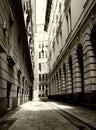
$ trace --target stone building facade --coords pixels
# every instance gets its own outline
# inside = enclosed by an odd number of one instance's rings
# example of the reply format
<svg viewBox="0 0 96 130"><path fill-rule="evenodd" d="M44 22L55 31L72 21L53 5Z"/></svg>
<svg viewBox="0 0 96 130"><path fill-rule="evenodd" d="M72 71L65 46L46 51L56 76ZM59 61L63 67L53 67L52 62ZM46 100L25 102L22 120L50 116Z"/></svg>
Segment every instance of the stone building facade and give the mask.
<svg viewBox="0 0 96 130"><path fill-rule="evenodd" d="M0 116L9 110L15 108L16 106L21 104L27 101L32 99L32 90L31 92L33 85L33 73L30 55L30 51L29 51L27 35L25 26L23 10L23 5L21 0L2 0L4 1L0 1Z"/></svg>
<svg viewBox="0 0 96 130"><path fill-rule="evenodd" d="M45 30L48 31L49 35L48 41L49 51L49 98L68 101L78 103L92 104L96 104L96 44L96 12L96 1L92 0L79 0L81 1L73 0L53 0L52 2L48 0L49 3L47 4Z"/></svg>

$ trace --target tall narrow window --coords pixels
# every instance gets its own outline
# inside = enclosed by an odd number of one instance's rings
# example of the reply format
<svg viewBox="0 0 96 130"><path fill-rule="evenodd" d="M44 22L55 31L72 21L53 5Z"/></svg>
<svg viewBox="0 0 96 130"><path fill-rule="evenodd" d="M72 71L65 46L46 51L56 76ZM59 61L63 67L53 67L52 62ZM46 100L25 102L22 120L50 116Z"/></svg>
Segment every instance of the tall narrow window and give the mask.
<svg viewBox="0 0 96 130"><path fill-rule="evenodd" d="M41 48L41 44L39 44L39 48Z"/></svg>
<svg viewBox="0 0 96 130"><path fill-rule="evenodd" d="M55 39L53 42L53 52L55 52Z"/></svg>
<svg viewBox="0 0 96 130"><path fill-rule="evenodd" d="M39 74L39 81L41 81L41 74Z"/></svg>
<svg viewBox="0 0 96 130"><path fill-rule="evenodd" d="M67 32L69 35L69 26L68 19L68 15L66 16L67 28Z"/></svg>
<svg viewBox="0 0 96 130"><path fill-rule="evenodd" d="M39 85L39 90L41 90L41 85Z"/></svg>
<svg viewBox="0 0 96 130"><path fill-rule="evenodd" d="M48 80L48 74L46 74L46 80Z"/></svg>
<svg viewBox="0 0 96 130"><path fill-rule="evenodd" d="M41 72L41 63L39 63L39 69Z"/></svg>
<svg viewBox="0 0 96 130"><path fill-rule="evenodd" d="M44 85L42 85L42 89L44 92Z"/></svg>
<svg viewBox="0 0 96 130"><path fill-rule="evenodd" d="M45 57L47 58L47 50L45 53Z"/></svg>
<svg viewBox="0 0 96 130"><path fill-rule="evenodd" d="M18 97L19 91L19 87L17 87L17 99Z"/></svg>
<svg viewBox="0 0 96 130"><path fill-rule="evenodd" d="M42 80L44 80L44 74L42 74Z"/></svg>
<svg viewBox="0 0 96 130"><path fill-rule="evenodd" d="M44 58L44 50L42 53L42 58Z"/></svg>
<svg viewBox="0 0 96 130"><path fill-rule="evenodd" d="M61 1L59 4L59 11L61 14Z"/></svg>
<svg viewBox="0 0 96 130"><path fill-rule="evenodd" d="M71 15L71 8L69 8L69 31L70 33L72 28Z"/></svg>
<svg viewBox="0 0 96 130"><path fill-rule="evenodd" d="M41 52L39 52L39 58L41 58Z"/></svg>
<svg viewBox="0 0 96 130"><path fill-rule="evenodd" d="M66 17L67 25L68 35L70 33L72 28L71 15L71 6L68 11Z"/></svg>
<svg viewBox="0 0 96 130"><path fill-rule="evenodd" d="M44 44L42 44L42 48L44 48Z"/></svg>

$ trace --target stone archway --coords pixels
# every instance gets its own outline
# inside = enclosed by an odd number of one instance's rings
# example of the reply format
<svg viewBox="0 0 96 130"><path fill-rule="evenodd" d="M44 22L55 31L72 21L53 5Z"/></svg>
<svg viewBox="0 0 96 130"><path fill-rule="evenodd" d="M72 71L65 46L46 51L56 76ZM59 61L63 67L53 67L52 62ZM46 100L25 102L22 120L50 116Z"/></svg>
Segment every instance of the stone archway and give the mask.
<svg viewBox="0 0 96 130"><path fill-rule="evenodd" d="M90 36L90 40L92 44L93 50L93 54L94 60L93 61L94 65L95 67L96 66L96 24L94 24L92 29L91 32ZM92 104L96 104L96 82L94 82L94 87L92 89L92 97L91 102ZM92 73L94 73L94 77L92 78L96 79L96 68L94 67L93 67L94 72ZM92 85L92 82L91 83Z"/></svg>
<svg viewBox="0 0 96 130"><path fill-rule="evenodd" d="M73 67L72 60L72 56L70 55L68 60L69 64L70 75L71 79L71 91L72 89L71 99L73 99Z"/></svg>
<svg viewBox="0 0 96 130"><path fill-rule="evenodd" d="M92 29L91 32L90 37L91 43L92 43L95 55L96 57L96 24L95 24Z"/></svg>
<svg viewBox="0 0 96 130"><path fill-rule="evenodd" d="M83 48L81 44L78 44L77 51L78 64L79 66L78 65L80 72L81 86L81 92L79 97L79 101L83 102L82 101L84 102L84 67L83 54Z"/></svg>

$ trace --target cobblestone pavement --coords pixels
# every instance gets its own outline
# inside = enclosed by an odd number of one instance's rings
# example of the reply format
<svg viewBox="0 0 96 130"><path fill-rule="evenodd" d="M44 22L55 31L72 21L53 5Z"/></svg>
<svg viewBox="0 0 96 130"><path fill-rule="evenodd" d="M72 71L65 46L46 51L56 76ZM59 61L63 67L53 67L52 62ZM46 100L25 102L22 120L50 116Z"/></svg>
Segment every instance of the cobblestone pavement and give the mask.
<svg viewBox="0 0 96 130"><path fill-rule="evenodd" d="M22 105L14 110L7 113L1 118L0 119L1 122L7 120L7 124L6 122L2 124L1 123L0 130L78 130L78 128L76 127L63 117L54 110L44 102L42 101L37 100L33 100L33 101L28 102ZM8 121L9 122L12 122L10 123L9 124L8 126Z"/></svg>

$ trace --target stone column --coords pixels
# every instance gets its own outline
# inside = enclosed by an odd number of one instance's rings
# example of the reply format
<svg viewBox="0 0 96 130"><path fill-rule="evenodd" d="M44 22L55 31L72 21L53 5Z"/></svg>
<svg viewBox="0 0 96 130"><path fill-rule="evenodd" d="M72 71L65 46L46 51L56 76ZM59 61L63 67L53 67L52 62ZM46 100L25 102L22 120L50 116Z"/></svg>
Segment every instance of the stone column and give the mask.
<svg viewBox="0 0 96 130"><path fill-rule="evenodd" d="M74 85L73 90L74 94L79 93L77 92L81 92L81 78L80 69L79 62L77 56L77 50L75 47L73 54L73 87Z"/></svg>
<svg viewBox="0 0 96 130"><path fill-rule="evenodd" d="M72 85L71 78L71 74L68 61L67 59L66 66L66 90L67 98L70 99L71 99L70 95L72 94Z"/></svg>
<svg viewBox="0 0 96 130"><path fill-rule="evenodd" d="M61 73L61 68L59 68L58 72L58 76L59 88L59 94L62 94L62 86Z"/></svg>
<svg viewBox="0 0 96 130"><path fill-rule="evenodd" d="M54 77L54 95L56 95L56 84L55 73L53 79Z"/></svg>
<svg viewBox="0 0 96 130"><path fill-rule="evenodd" d="M62 83L61 81L62 85L61 83L62 89L61 87L62 94L65 94L65 83L64 72L63 65L62 63L61 70L61 77Z"/></svg>
<svg viewBox="0 0 96 130"><path fill-rule="evenodd" d="M59 87L58 76L58 71L56 71L56 85L57 83L56 89L58 95L59 93Z"/></svg>
<svg viewBox="0 0 96 130"><path fill-rule="evenodd" d="M55 93L57 96L58 92L58 87L57 82L56 71L55 74Z"/></svg>

